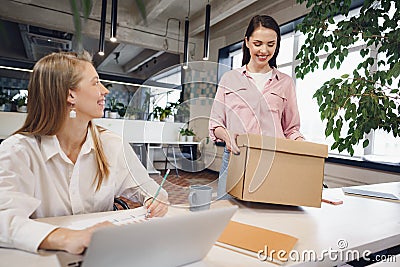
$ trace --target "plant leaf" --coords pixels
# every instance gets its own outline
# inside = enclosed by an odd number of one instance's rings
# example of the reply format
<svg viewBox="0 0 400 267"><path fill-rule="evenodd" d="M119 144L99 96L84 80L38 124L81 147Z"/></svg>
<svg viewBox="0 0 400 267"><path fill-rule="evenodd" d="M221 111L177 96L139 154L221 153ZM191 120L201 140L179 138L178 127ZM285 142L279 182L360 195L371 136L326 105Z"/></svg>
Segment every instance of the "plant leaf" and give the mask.
<svg viewBox="0 0 400 267"><path fill-rule="evenodd" d="M135 0L136 6L137 6L139 10L143 20L144 20L144 24L147 25L147 15L145 5L143 1L141 0Z"/></svg>
<svg viewBox="0 0 400 267"><path fill-rule="evenodd" d="M91 0L81 0L81 2L83 9L83 13L85 20L87 20L91 12L93 5L93 1Z"/></svg>
<svg viewBox="0 0 400 267"><path fill-rule="evenodd" d="M76 0L70 0L71 9L73 13L73 19L75 31L75 35L77 43L80 44L81 44L82 40L81 36L81 26L80 13Z"/></svg>
<svg viewBox="0 0 400 267"><path fill-rule="evenodd" d="M369 140L367 139L365 140L364 140L363 144L363 148L367 147L369 144Z"/></svg>

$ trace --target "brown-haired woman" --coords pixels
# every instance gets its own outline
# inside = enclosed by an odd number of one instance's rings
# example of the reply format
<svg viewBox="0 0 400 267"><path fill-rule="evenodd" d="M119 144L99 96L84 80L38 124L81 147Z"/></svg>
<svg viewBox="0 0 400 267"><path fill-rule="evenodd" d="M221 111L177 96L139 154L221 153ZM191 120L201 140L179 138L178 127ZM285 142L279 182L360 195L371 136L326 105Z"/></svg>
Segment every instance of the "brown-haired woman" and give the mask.
<svg viewBox="0 0 400 267"><path fill-rule="evenodd" d="M236 154L240 152L236 142L237 135L248 133L298 140L305 140L300 131L300 119L297 104L295 87L292 78L278 70L276 60L279 52L281 39L279 25L272 17L264 15L256 15L250 21L246 30L243 42L243 52L242 67L226 72L220 80L210 116L209 129L209 135L213 141L223 141L226 145L223 156L218 185L218 197L223 198L226 194L227 169L231 152Z"/></svg>

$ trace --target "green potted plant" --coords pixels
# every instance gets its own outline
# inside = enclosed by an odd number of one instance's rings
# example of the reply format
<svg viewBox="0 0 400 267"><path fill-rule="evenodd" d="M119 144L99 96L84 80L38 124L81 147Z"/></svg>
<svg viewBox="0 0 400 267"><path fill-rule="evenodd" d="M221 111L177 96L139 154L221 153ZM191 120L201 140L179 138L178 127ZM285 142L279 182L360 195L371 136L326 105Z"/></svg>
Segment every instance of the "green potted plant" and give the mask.
<svg viewBox="0 0 400 267"><path fill-rule="evenodd" d="M123 103L119 102L117 102L117 111L118 115L122 118L124 117L127 109L127 105L126 107Z"/></svg>
<svg viewBox="0 0 400 267"><path fill-rule="evenodd" d="M117 118L118 113L117 104L116 106L117 102L117 101L115 97L112 97L111 99L110 97L108 102L109 112L108 117L111 118Z"/></svg>
<svg viewBox="0 0 400 267"><path fill-rule="evenodd" d="M159 107L161 106L156 106L153 110L153 111L150 115L152 114L153 115L153 119L158 119L161 121L165 121L167 117L174 114L176 108L179 103L179 101L175 103L173 103L169 102L165 108Z"/></svg>
<svg viewBox="0 0 400 267"><path fill-rule="evenodd" d="M25 95L19 95L18 98L15 99L15 103L17 106L17 111L20 112L27 112L27 96Z"/></svg>
<svg viewBox="0 0 400 267"><path fill-rule="evenodd" d="M194 133L193 129L189 128L185 128L181 127L179 132L180 134L180 141L183 142L193 142L193 138L194 138L196 134Z"/></svg>
<svg viewBox="0 0 400 267"><path fill-rule="evenodd" d="M193 130L194 129L189 128L191 129L187 128L185 131L186 139L187 142L193 142L194 136L195 138L195 134Z"/></svg>
<svg viewBox="0 0 400 267"><path fill-rule="evenodd" d="M156 106L151 114L153 115L153 119L157 120L158 118L160 121L164 121L167 116L170 115L170 111L159 106Z"/></svg>
<svg viewBox="0 0 400 267"><path fill-rule="evenodd" d="M110 98L109 98L108 104L109 112L109 118L117 118L118 116L123 117L125 114L126 110L126 106L122 103L117 101L118 100L114 97Z"/></svg>
<svg viewBox="0 0 400 267"><path fill-rule="evenodd" d="M179 135L180 133L179 138L180 136L179 140L182 142L186 142L187 138L186 133L186 128L182 128L184 127L180 128Z"/></svg>

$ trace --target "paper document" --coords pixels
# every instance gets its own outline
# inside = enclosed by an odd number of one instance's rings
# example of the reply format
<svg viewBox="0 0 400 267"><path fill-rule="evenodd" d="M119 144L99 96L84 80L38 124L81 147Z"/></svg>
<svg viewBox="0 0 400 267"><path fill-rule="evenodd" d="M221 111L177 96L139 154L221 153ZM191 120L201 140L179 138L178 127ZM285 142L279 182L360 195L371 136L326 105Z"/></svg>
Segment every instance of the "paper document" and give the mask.
<svg viewBox="0 0 400 267"><path fill-rule="evenodd" d="M116 225L122 225L132 223L145 221L146 220L145 216L147 211L144 207L138 207L138 208L127 210L123 212L115 212L115 214L109 214L104 216L76 221L65 227L70 229L79 230L89 227L101 222L108 221Z"/></svg>

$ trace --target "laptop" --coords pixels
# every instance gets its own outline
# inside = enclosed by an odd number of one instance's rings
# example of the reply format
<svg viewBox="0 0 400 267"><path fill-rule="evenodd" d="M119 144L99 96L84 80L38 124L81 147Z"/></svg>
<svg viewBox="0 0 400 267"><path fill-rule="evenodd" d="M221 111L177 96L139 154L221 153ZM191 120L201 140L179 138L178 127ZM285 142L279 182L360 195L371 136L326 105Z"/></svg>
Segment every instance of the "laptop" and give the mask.
<svg viewBox="0 0 400 267"><path fill-rule="evenodd" d="M122 225L115 227L102 228L94 232L90 243L84 255L74 255L63 252L58 252L57 255L61 266L66 266L70 267L77 266L87 267L132 266L139 267L143 266L148 267L154 266L173 267L180 266L200 261L205 257L225 228L233 215L237 211L237 206L228 207L195 212L183 215L151 219L145 222Z"/></svg>
<svg viewBox="0 0 400 267"><path fill-rule="evenodd" d="M383 192L377 191L367 190L351 187L345 187L341 189L346 194L355 195L364 196L368 197L385 199L397 201L400 201L400 197L388 192Z"/></svg>

